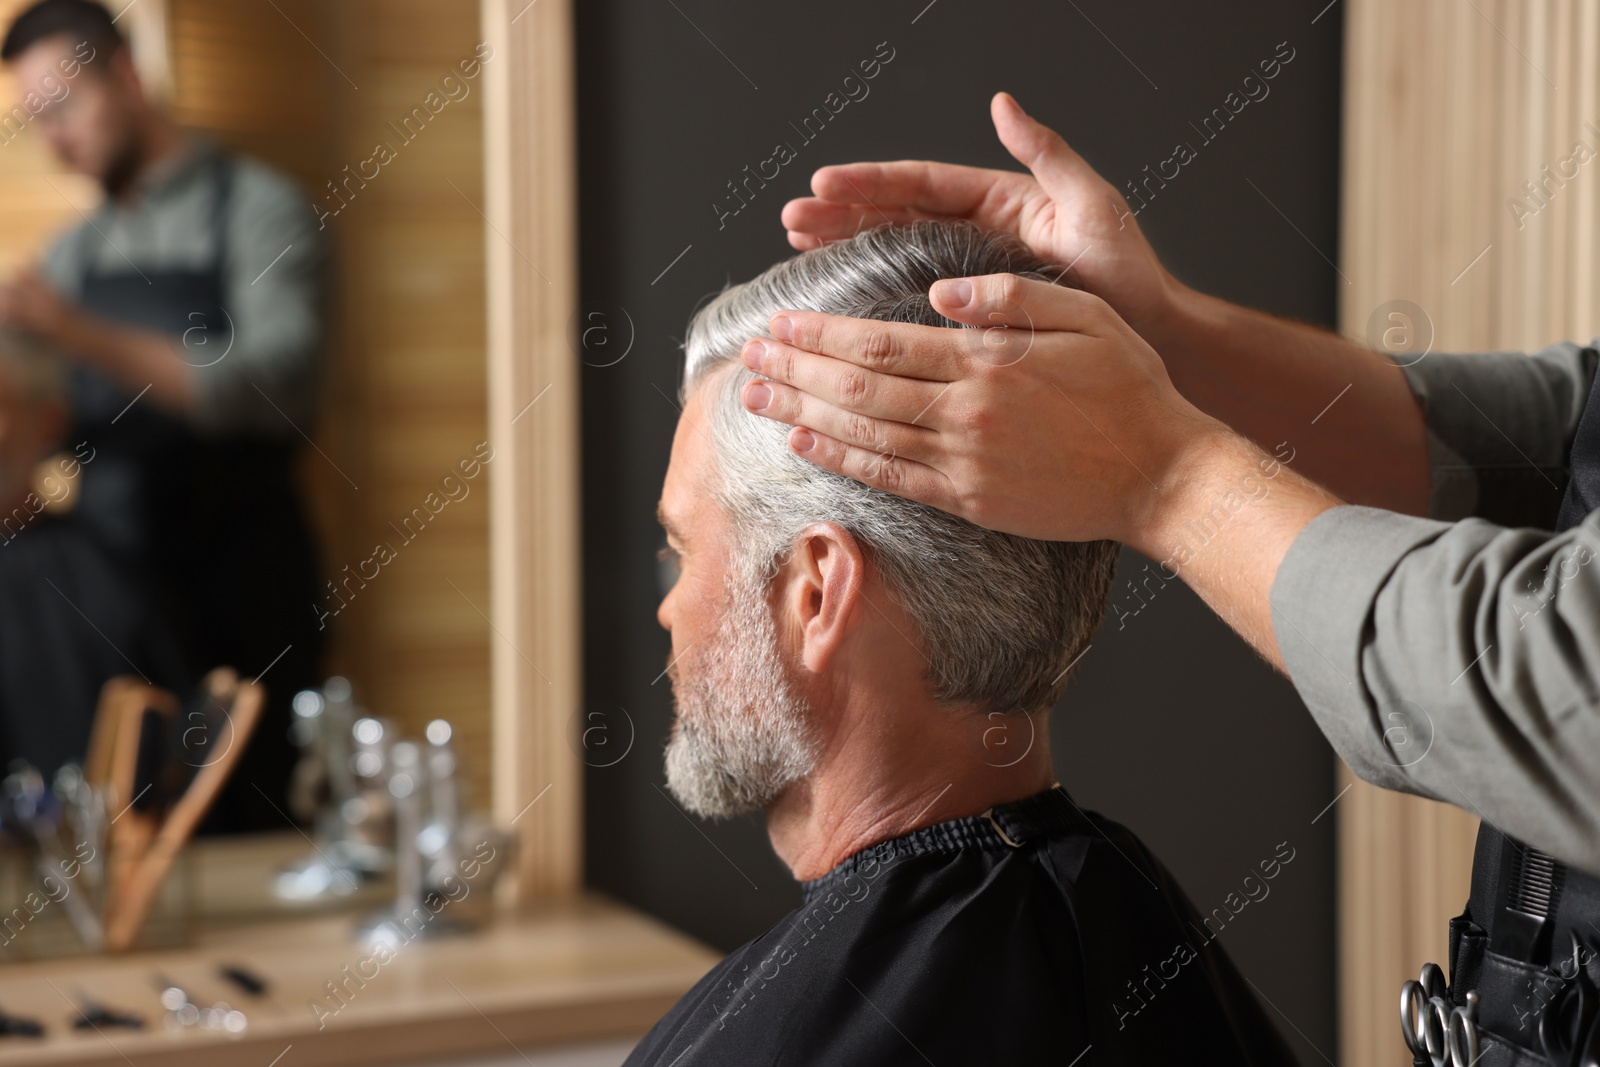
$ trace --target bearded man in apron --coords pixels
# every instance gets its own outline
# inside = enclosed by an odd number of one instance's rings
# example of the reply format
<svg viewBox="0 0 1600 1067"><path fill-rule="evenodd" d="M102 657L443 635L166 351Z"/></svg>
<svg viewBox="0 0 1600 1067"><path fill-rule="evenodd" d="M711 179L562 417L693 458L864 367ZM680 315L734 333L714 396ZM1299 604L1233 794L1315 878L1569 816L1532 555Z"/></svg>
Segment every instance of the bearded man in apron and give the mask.
<svg viewBox="0 0 1600 1067"><path fill-rule="evenodd" d="M146 93L110 13L88 0L43 0L18 15L0 48L23 101L9 118L30 123L65 167L99 181L106 193L104 204L54 242L40 266L0 289L0 323L28 332L73 359L71 444L91 449L73 515L111 552L144 573L163 598L197 672L225 664L262 679L271 696L268 712L209 827L215 831L283 826L283 792L293 757L287 734L289 698L317 680L323 640L314 612L318 571L315 548L292 474L297 452L312 428L323 361L325 248L312 208L287 178L179 128Z"/></svg>

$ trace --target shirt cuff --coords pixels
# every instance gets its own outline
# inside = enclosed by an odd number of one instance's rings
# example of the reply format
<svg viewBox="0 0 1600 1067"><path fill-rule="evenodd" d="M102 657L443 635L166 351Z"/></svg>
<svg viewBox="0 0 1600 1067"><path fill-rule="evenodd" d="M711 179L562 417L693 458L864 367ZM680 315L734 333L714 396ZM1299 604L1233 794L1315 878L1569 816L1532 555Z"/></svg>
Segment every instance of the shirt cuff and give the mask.
<svg viewBox="0 0 1600 1067"><path fill-rule="evenodd" d="M1387 745L1384 709L1375 705L1362 676L1362 656L1373 625L1372 612L1380 592L1403 557L1438 537L1451 528L1449 523L1406 516L1374 508L1348 505L1331 509L1311 521L1293 541L1278 570L1270 594L1274 632L1290 679L1335 750L1361 778L1387 788L1416 792L1416 787L1402 769L1405 761Z"/></svg>

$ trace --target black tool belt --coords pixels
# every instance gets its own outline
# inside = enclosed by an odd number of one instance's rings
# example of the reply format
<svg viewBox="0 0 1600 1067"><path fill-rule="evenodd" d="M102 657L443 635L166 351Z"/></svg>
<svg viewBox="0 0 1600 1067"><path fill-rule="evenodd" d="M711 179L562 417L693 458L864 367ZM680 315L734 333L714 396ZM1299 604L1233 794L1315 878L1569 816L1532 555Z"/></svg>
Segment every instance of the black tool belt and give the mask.
<svg viewBox="0 0 1600 1067"><path fill-rule="evenodd" d="M1460 1008L1459 1027L1472 1026L1477 1067L1600 1067L1600 881L1485 825L1480 831L1468 910L1450 923L1449 988L1426 990L1425 1002L1438 993L1445 1003L1422 1013L1419 1033L1415 1005L1403 1008L1403 1026L1416 1063L1440 1067L1453 1065L1468 1042L1459 1040L1455 1052L1444 1046L1439 1018L1450 1020Z"/></svg>

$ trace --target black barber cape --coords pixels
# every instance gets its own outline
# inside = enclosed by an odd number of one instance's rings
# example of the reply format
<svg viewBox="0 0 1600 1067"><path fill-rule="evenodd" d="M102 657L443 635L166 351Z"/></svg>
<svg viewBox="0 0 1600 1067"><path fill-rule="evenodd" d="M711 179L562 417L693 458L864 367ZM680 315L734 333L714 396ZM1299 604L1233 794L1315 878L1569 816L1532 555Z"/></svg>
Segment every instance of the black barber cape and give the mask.
<svg viewBox="0 0 1600 1067"><path fill-rule="evenodd" d="M83 761L102 685L117 675L141 676L157 685L183 692L190 681L171 630L137 577L104 551L73 519L38 514L19 528L18 517L30 514L20 507L0 524L0 774L16 759L25 759L48 777L65 761Z"/></svg>
<svg viewBox="0 0 1600 1067"><path fill-rule="evenodd" d="M1056 1065L1062 1067L1212 1063L1253 1067L1297 1062L1249 988L1170 874L1129 830L1097 816L1085 815L1060 787L988 813L937 824L867 849L804 888L805 903L765 934L736 951L698 982L635 1048L627 1067L697 1067L701 1065Z"/></svg>

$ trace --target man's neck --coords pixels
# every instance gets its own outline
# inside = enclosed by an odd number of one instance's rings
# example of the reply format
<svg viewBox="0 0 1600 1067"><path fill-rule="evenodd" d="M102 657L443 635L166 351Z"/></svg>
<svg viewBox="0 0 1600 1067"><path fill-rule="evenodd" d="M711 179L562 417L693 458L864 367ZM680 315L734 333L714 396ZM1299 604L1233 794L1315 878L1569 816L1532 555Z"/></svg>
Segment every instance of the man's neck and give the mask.
<svg viewBox="0 0 1600 1067"><path fill-rule="evenodd" d="M138 155L134 169L128 180L116 193L117 200L127 203L138 199L153 181L157 181L162 174L180 165L182 159L192 148L191 139L187 133L163 114L153 111L145 119L139 140Z"/></svg>
<svg viewBox="0 0 1600 1067"><path fill-rule="evenodd" d="M768 834L778 855L802 882L820 877L848 857L878 843L942 821L981 813L992 807L1042 792L1054 783L1046 715L986 715L929 705L892 714L882 711L860 718L853 728L838 730L819 758L816 771L781 795L767 810Z"/></svg>

